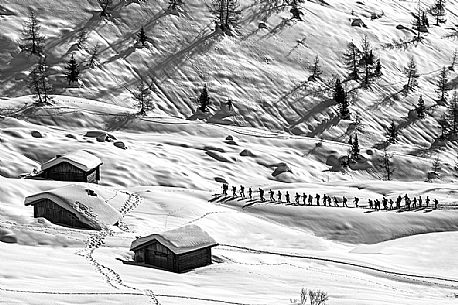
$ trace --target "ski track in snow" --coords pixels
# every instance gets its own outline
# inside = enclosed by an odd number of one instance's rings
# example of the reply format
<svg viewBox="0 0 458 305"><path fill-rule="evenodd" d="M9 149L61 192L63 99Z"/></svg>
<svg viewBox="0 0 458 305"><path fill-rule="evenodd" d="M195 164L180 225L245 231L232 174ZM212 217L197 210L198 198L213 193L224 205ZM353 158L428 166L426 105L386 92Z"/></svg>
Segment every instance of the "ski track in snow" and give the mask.
<svg viewBox="0 0 458 305"><path fill-rule="evenodd" d="M454 289L458 289L458 280L440 277L429 276L425 275L412 274L405 272L400 272L384 269L380 267L373 267L348 261L333 259L323 257L303 255L262 250L234 245L220 244L219 246L224 250L245 252L257 254L265 254L291 258L304 259L336 264L344 266L354 267L358 269L380 273L396 277L398 277L415 282L422 285L434 285Z"/></svg>

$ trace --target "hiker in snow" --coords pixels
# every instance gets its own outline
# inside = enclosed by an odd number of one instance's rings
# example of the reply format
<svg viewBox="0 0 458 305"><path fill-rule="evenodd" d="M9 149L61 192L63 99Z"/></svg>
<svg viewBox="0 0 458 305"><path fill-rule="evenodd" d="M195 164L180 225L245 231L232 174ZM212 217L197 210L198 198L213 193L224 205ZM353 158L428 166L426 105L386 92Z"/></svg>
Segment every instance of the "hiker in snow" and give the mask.
<svg viewBox="0 0 458 305"><path fill-rule="evenodd" d="M330 196L327 196L327 198L328 206L331 207L331 202L332 200Z"/></svg>
<svg viewBox="0 0 458 305"><path fill-rule="evenodd" d="M344 195L342 201L343 199L343 206L348 207L347 203L347 199Z"/></svg>
<svg viewBox="0 0 458 305"><path fill-rule="evenodd" d="M227 194L228 186L225 182L222 187L223 191L223 195L227 196Z"/></svg>
<svg viewBox="0 0 458 305"><path fill-rule="evenodd" d="M390 198L389 201L389 209L392 210L393 209L393 205L394 203L393 199Z"/></svg>
<svg viewBox="0 0 458 305"><path fill-rule="evenodd" d="M438 199L434 199L434 209L437 209L438 207Z"/></svg>
<svg viewBox="0 0 458 305"><path fill-rule="evenodd" d="M317 206L319 206L320 205L319 200L320 199L320 195L317 193L315 197L317 202Z"/></svg>
<svg viewBox="0 0 458 305"><path fill-rule="evenodd" d="M244 187L245 186L240 185L240 189L239 193L240 191L240 196L243 198L245 198Z"/></svg>
<svg viewBox="0 0 458 305"><path fill-rule="evenodd" d="M327 196L325 193L323 196L323 200L322 203L323 201L323 206L326 206L327 198L331 196Z"/></svg>
<svg viewBox="0 0 458 305"><path fill-rule="evenodd" d="M236 186L233 186L232 189L233 197L236 197Z"/></svg>
<svg viewBox="0 0 458 305"><path fill-rule="evenodd" d="M373 203L372 199L369 199L368 201L370 209L373 209Z"/></svg>
<svg viewBox="0 0 458 305"><path fill-rule="evenodd" d="M252 189L250 186L248 192L249 197L250 201L252 198Z"/></svg>
<svg viewBox="0 0 458 305"><path fill-rule="evenodd" d="M289 204L290 204L290 196L288 191L287 190L285 195L286 203Z"/></svg>
<svg viewBox="0 0 458 305"><path fill-rule="evenodd" d="M417 205L417 199L415 196L413 199L413 206L412 204L413 209L415 209Z"/></svg>
<svg viewBox="0 0 458 305"><path fill-rule="evenodd" d="M409 201L409 198L406 193L404 197L405 204L406 206L408 199Z"/></svg>
<svg viewBox="0 0 458 305"><path fill-rule="evenodd" d="M427 196L426 200L425 198L426 205L428 208L430 201L429 196Z"/></svg>
<svg viewBox="0 0 458 305"><path fill-rule="evenodd" d="M396 209L397 209L399 210L401 206L402 198L399 194L396 200Z"/></svg>
<svg viewBox="0 0 458 305"><path fill-rule="evenodd" d="M282 194L280 190L278 190L277 195L278 202L281 203L282 201Z"/></svg>
<svg viewBox="0 0 458 305"><path fill-rule="evenodd" d="M299 205L300 196L298 192L296 192L295 199L295 204L298 205Z"/></svg>
<svg viewBox="0 0 458 305"><path fill-rule="evenodd" d="M406 202L406 206L407 210L410 210L411 201L410 198L407 198Z"/></svg>
<svg viewBox="0 0 458 305"><path fill-rule="evenodd" d="M374 203L375 209L376 211L380 210L380 201L377 199L375 199Z"/></svg>
<svg viewBox="0 0 458 305"><path fill-rule="evenodd" d="M418 205L421 209L422 205L422 198L420 194L418 201Z"/></svg>
<svg viewBox="0 0 458 305"><path fill-rule="evenodd" d="M359 198L357 197L355 197L353 203L355 204L356 208L358 208Z"/></svg>
<svg viewBox="0 0 458 305"><path fill-rule="evenodd" d="M388 201L386 197L384 196L383 195L382 201L383 209L386 210L387 210Z"/></svg>
<svg viewBox="0 0 458 305"><path fill-rule="evenodd" d="M306 205L307 195L306 196L305 191L302 195L302 199L304 207Z"/></svg>
<svg viewBox="0 0 458 305"><path fill-rule="evenodd" d="M334 196L333 198L334 202L334 205L337 207L339 207L338 203L338 199Z"/></svg>
<svg viewBox="0 0 458 305"><path fill-rule="evenodd" d="M308 196L308 205L312 205L313 201L313 197L310 193Z"/></svg>
<svg viewBox="0 0 458 305"><path fill-rule="evenodd" d="M270 188L269 193L270 197L270 201L275 202L274 195L274 190L273 192Z"/></svg>
<svg viewBox="0 0 458 305"><path fill-rule="evenodd" d="M259 189L259 194L261 202L264 202L265 201L264 194L264 190L260 188Z"/></svg>

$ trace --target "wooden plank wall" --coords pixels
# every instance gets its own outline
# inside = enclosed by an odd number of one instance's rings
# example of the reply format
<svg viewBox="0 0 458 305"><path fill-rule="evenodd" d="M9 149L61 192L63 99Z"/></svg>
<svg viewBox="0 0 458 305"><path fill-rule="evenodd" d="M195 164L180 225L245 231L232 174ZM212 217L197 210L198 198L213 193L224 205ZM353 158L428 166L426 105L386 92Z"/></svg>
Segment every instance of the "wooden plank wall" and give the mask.
<svg viewBox="0 0 458 305"><path fill-rule="evenodd" d="M48 220L53 223L58 224L69 226L75 228L89 229L93 229L88 225L80 221L75 214L67 210L56 204L52 201L48 199L44 199L39 201L34 204L34 218L42 217Z"/></svg>
<svg viewBox="0 0 458 305"><path fill-rule="evenodd" d="M66 162L63 162L44 171L43 178L55 180L60 181L65 181L86 182L86 174L84 171Z"/></svg>

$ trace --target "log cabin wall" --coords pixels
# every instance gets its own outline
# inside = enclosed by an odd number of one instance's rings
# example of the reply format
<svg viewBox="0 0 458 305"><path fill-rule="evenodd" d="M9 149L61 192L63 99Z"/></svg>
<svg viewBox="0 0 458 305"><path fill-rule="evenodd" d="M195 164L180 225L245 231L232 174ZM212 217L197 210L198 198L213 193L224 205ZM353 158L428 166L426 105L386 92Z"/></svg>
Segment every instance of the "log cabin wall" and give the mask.
<svg viewBox="0 0 458 305"><path fill-rule="evenodd" d="M62 162L50 168L45 170L42 175L43 178L48 179L60 181L87 182L87 177L86 173L82 170L78 168L67 162Z"/></svg>
<svg viewBox="0 0 458 305"><path fill-rule="evenodd" d="M208 265L212 263L211 256L211 249L210 247L204 248L189 252L177 255L177 268L176 272L183 272L192 269Z"/></svg>
<svg viewBox="0 0 458 305"><path fill-rule="evenodd" d="M144 248L144 262L162 269L170 270L174 271L176 269L175 264L175 254L167 248L155 240L154 242L150 244Z"/></svg>
<svg viewBox="0 0 458 305"><path fill-rule="evenodd" d="M80 221L75 214L63 208L52 201L48 199L42 199L34 204L34 218L42 217L46 219L55 224L59 224L75 228L88 229L93 229L88 225Z"/></svg>

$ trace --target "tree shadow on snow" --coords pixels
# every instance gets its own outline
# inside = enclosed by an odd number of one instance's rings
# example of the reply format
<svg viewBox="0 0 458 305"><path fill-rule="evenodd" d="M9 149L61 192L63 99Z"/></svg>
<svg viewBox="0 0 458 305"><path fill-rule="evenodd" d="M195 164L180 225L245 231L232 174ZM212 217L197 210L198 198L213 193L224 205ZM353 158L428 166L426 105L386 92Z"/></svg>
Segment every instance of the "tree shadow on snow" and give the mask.
<svg viewBox="0 0 458 305"><path fill-rule="evenodd" d="M120 130L124 128L138 117L138 115L133 113L122 113L120 114L110 115L108 119L105 120L105 125L104 129L107 131L113 131Z"/></svg>
<svg viewBox="0 0 458 305"><path fill-rule="evenodd" d="M209 34L205 34L205 29L204 32L200 34L187 46L176 52L154 66L151 70L156 72L156 76L161 72L173 70L178 68L187 60L195 55L204 53L210 49L214 44L218 42L222 34L220 31L213 31Z"/></svg>

